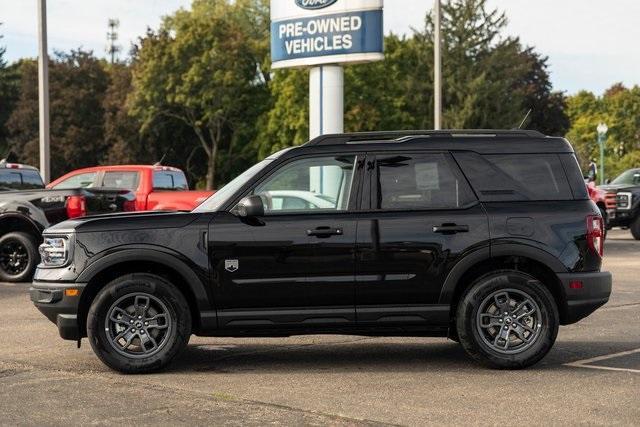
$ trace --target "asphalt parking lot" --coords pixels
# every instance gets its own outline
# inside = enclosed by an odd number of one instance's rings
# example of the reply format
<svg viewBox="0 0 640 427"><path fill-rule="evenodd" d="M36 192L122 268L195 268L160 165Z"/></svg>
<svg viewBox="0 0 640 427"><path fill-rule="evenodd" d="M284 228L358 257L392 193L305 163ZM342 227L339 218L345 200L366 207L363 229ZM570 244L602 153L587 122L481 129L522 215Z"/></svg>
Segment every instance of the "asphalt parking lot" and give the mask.
<svg viewBox="0 0 640 427"><path fill-rule="evenodd" d="M193 338L186 353L166 372L147 376L123 376L108 370L93 354L85 339L80 350L73 343L60 340L56 329L29 302L26 285L0 284L0 425L123 424L295 425L426 424L607 424L640 425L640 242L633 241L627 231L614 230L607 240L605 267L614 273L614 293L608 305L580 323L562 328L553 351L541 363L523 372L491 371L471 363L457 344L443 339L373 338L342 336L314 336L283 339L215 339Z"/></svg>

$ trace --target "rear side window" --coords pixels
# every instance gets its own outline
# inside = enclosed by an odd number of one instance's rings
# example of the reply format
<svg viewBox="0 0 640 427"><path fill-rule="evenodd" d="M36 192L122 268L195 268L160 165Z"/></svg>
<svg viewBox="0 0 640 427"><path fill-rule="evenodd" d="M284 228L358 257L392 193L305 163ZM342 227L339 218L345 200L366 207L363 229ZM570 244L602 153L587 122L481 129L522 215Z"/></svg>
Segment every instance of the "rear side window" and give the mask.
<svg viewBox="0 0 640 427"><path fill-rule="evenodd" d="M188 190L188 184L185 176L182 172L172 171L154 171L153 176L153 190L178 191L183 191Z"/></svg>
<svg viewBox="0 0 640 427"><path fill-rule="evenodd" d="M529 200L533 201L572 200L573 194L560 159L557 154L511 154L479 155L475 153L454 153L455 157L480 199L484 201L500 201Z"/></svg>
<svg viewBox="0 0 640 427"><path fill-rule="evenodd" d="M464 207L474 202L475 198L465 181L448 155L439 153L427 154L412 154L404 153L393 155L376 155L377 173L377 196L373 196L374 209L390 210L455 209Z"/></svg>
<svg viewBox="0 0 640 427"><path fill-rule="evenodd" d="M25 170L21 171L23 184L23 188L30 189L36 189L43 188L44 184L40 175L38 171L32 170Z"/></svg>
<svg viewBox="0 0 640 427"><path fill-rule="evenodd" d="M139 176L139 172L129 171L109 171L105 172L103 182L103 187L114 188L120 188L130 190L136 190L138 186Z"/></svg>

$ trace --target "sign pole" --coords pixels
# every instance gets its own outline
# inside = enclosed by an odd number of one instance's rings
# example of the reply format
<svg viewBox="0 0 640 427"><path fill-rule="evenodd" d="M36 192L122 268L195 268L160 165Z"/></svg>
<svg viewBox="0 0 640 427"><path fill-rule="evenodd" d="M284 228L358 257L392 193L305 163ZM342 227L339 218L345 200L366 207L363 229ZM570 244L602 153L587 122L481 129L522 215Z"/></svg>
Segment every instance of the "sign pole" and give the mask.
<svg viewBox="0 0 640 427"><path fill-rule="evenodd" d="M310 100L309 130L311 139L324 134L341 133L344 131L344 71L342 66L336 65L324 65L311 68L310 73L309 98Z"/></svg>
<svg viewBox="0 0 640 427"><path fill-rule="evenodd" d="M435 0L434 9L434 130L441 130L442 126L442 89L441 85L442 81L441 64L441 4L440 0Z"/></svg>
<svg viewBox="0 0 640 427"><path fill-rule="evenodd" d="M50 137L49 114L49 92L48 69L47 29L46 8L46 0L38 0L38 18L39 52L38 60L39 70L39 145L40 167L40 173L45 184L50 183Z"/></svg>

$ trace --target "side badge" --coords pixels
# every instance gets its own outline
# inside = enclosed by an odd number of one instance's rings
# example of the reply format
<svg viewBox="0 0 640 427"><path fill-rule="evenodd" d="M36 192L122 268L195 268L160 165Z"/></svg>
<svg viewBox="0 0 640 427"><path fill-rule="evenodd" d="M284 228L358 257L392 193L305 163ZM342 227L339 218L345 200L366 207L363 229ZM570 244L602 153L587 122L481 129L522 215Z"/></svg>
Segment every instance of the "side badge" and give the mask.
<svg viewBox="0 0 640 427"><path fill-rule="evenodd" d="M236 272L239 268L239 261L236 259L232 260L225 260L225 270L232 273Z"/></svg>

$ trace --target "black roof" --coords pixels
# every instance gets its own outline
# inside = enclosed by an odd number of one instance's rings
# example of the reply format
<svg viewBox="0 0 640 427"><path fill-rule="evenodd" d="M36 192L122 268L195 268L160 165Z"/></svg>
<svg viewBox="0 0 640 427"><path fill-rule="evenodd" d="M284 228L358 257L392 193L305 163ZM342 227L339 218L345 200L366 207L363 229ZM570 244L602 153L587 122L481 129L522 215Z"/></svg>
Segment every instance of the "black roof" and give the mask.
<svg viewBox="0 0 640 427"><path fill-rule="evenodd" d="M322 135L308 142L304 147L318 149L322 147L351 146L356 145L361 149L373 150L377 149L392 150L430 149L437 150L464 150L487 153L570 153L574 150L566 139L559 137L550 137L536 131L528 130L443 130L439 131L419 130L403 131L354 133Z"/></svg>

